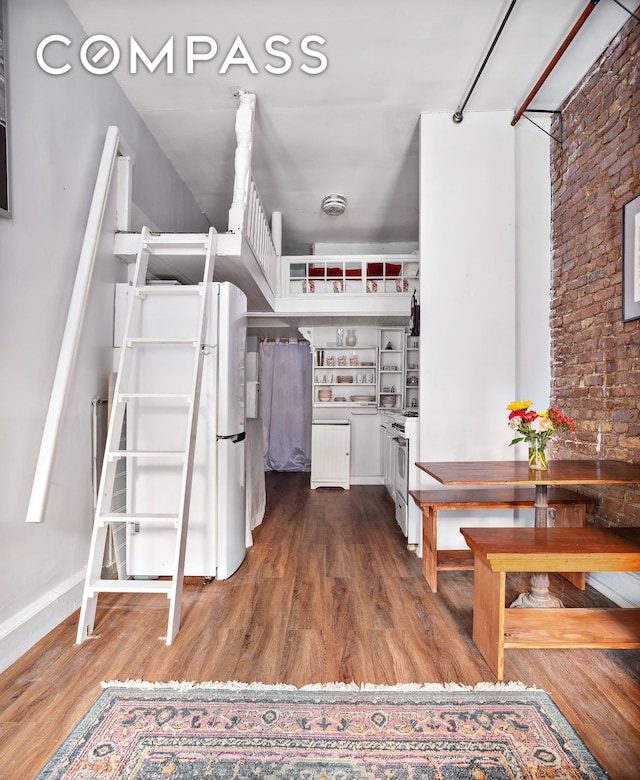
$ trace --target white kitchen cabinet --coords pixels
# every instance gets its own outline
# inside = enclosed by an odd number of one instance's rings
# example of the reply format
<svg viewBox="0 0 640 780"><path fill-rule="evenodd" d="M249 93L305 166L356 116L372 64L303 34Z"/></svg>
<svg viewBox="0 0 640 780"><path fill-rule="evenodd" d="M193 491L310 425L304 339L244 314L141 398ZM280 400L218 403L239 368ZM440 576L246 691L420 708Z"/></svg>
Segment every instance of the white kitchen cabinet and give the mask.
<svg viewBox="0 0 640 780"><path fill-rule="evenodd" d="M311 482L311 489L322 487L340 487L348 491L350 485L350 449L351 427L348 420L331 420L323 421L315 420L312 425Z"/></svg>
<svg viewBox="0 0 640 780"><path fill-rule="evenodd" d="M377 410L356 410L351 411L349 416L351 423L351 454L350 458L351 484L380 484L381 467L380 458L379 415Z"/></svg>

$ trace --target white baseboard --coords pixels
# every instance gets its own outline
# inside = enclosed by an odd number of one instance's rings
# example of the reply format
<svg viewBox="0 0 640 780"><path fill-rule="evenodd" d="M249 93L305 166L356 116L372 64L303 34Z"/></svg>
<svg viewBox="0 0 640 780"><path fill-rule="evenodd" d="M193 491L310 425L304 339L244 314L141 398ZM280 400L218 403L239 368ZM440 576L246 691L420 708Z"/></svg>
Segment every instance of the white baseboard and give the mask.
<svg viewBox="0 0 640 780"><path fill-rule="evenodd" d="M632 572L599 572L588 574L587 581L590 586L597 590L620 607L640 607L640 573Z"/></svg>
<svg viewBox="0 0 640 780"><path fill-rule="evenodd" d="M355 485L380 485L384 484L384 478L381 476L357 475L350 475L350 484Z"/></svg>
<svg viewBox="0 0 640 780"><path fill-rule="evenodd" d="M54 589L22 610L14 616L0 624L0 673L6 669L50 631L80 607L81 603L85 574L83 570L61 583Z"/></svg>

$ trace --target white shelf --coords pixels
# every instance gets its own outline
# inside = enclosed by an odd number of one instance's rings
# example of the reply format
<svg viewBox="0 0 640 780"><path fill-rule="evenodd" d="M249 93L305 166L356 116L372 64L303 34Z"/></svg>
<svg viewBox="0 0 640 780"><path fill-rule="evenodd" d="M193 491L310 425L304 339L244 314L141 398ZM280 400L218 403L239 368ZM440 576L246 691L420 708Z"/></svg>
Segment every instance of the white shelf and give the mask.
<svg viewBox="0 0 640 780"><path fill-rule="evenodd" d="M346 351L369 350L377 350L377 346L362 346L358 345L352 346L340 346L328 345L324 347L317 347L315 351L324 349L325 352L330 351Z"/></svg>
<svg viewBox="0 0 640 780"><path fill-rule="evenodd" d="M376 401L368 402L359 402L347 401L343 402L331 401L327 402L313 401L313 407L322 408L333 408L337 407L346 408L350 407L367 408L376 408Z"/></svg>

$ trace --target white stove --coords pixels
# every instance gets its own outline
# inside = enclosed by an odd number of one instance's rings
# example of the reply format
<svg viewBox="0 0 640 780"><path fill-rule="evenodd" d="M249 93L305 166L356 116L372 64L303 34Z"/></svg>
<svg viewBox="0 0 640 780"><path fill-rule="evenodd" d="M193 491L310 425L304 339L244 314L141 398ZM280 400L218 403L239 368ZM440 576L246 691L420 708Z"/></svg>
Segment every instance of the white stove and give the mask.
<svg viewBox="0 0 640 780"><path fill-rule="evenodd" d="M391 451L391 458L393 473L393 495L396 507L396 520L407 539L407 544L416 546L420 545L422 518L421 511L410 496L408 491L419 488L419 472L415 464L418 458L419 426L419 419L416 413L394 413L386 412L383 416L382 427L392 434Z"/></svg>

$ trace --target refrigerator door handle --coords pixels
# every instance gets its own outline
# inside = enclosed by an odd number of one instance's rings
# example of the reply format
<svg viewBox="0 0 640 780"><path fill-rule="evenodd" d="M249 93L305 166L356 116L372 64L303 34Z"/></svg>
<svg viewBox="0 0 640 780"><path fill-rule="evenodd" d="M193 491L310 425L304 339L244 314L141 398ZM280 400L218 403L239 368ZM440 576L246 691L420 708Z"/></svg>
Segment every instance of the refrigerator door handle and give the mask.
<svg viewBox="0 0 640 780"><path fill-rule="evenodd" d="M237 434L223 435L217 435L215 440L230 440L234 443L238 443L244 441L246 437L246 432L235 433Z"/></svg>

